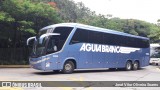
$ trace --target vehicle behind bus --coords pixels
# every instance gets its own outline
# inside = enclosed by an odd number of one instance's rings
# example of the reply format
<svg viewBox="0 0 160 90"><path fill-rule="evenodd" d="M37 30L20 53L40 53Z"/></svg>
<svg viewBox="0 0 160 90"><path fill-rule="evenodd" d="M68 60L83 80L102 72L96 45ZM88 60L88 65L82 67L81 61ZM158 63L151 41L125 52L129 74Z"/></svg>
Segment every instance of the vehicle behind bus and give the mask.
<svg viewBox="0 0 160 90"><path fill-rule="evenodd" d="M154 44L150 44L150 57L151 55L150 60L150 64L155 65L160 65L160 44L156 43Z"/></svg>

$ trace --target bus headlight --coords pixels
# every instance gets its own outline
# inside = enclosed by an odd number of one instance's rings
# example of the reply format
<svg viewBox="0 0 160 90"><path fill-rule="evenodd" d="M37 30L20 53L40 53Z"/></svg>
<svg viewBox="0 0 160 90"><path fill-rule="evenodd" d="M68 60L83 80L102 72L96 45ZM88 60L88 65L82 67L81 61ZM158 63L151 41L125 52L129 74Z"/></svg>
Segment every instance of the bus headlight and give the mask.
<svg viewBox="0 0 160 90"><path fill-rule="evenodd" d="M50 67L51 62L46 62L46 67Z"/></svg>

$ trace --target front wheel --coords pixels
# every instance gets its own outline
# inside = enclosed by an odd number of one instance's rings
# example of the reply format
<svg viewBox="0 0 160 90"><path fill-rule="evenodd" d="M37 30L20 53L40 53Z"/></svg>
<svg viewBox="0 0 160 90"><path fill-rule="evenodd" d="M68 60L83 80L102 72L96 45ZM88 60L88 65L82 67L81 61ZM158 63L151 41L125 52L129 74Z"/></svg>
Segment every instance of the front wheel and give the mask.
<svg viewBox="0 0 160 90"><path fill-rule="evenodd" d="M66 61L68 62L64 62L66 63L64 64L62 72L66 74L69 74L73 72L74 70L74 63L71 61Z"/></svg>
<svg viewBox="0 0 160 90"><path fill-rule="evenodd" d="M126 71L130 71L132 68L132 64L129 60L128 62L127 60L125 68Z"/></svg>

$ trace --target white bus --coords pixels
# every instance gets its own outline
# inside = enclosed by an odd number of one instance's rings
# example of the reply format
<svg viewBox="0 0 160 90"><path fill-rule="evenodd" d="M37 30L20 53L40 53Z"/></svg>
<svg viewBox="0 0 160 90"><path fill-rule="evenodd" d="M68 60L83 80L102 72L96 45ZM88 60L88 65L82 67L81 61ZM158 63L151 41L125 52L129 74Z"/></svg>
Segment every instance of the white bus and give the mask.
<svg viewBox="0 0 160 90"><path fill-rule="evenodd" d="M160 44L156 43L154 44L150 44L150 57L151 55L150 60L150 64L159 65L160 65Z"/></svg>

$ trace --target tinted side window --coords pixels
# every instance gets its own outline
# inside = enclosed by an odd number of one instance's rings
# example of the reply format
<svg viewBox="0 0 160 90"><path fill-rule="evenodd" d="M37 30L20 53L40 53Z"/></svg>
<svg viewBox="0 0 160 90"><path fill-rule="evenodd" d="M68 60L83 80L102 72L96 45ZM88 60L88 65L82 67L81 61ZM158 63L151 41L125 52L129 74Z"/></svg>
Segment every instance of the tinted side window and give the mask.
<svg viewBox="0 0 160 90"><path fill-rule="evenodd" d="M83 29L80 29L78 28L72 38L70 44L81 43L90 43L101 44L112 45L123 46L128 47L143 48L148 48L149 46L149 41L147 40L136 38L125 36L113 34L100 32L87 30Z"/></svg>
<svg viewBox="0 0 160 90"><path fill-rule="evenodd" d="M103 33L94 31L87 30L78 28L73 36L71 41L70 44L81 43L90 43L103 44Z"/></svg>
<svg viewBox="0 0 160 90"><path fill-rule="evenodd" d="M121 39L116 35L107 33L105 33L104 32L103 37L104 44L113 45L119 45L121 43L116 42L119 40L117 39Z"/></svg>
<svg viewBox="0 0 160 90"><path fill-rule="evenodd" d="M113 34L108 33L104 33L103 36L104 45L105 44L111 45L124 46L128 47L143 48L148 48L149 46L149 40L147 40L136 38L124 36Z"/></svg>
<svg viewBox="0 0 160 90"><path fill-rule="evenodd" d="M90 31L89 30L88 39L89 44L90 43L103 44L103 33L102 32Z"/></svg>
<svg viewBox="0 0 160 90"><path fill-rule="evenodd" d="M53 32L56 33L60 33L60 40L66 40L70 33L73 28L71 27L59 27L55 28Z"/></svg>
<svg viewBox="0 0 160 90"><path fill-rule="evenodd" d="M87 43L88 41L88 31L83 29L79 29L79 27L74 34L71 40L70 44L80 43L85 42Z"/></svg>
<svg viewBox="0 0 160 90"><path fill-rule="evenodd" d="M59 43L58 44L59 48L58 48L60 51L63 46L66 40L71 32L73 28L74 27L58 27L56 28L55 28L53 32L56 33L60 33L59 38Z"/></svg>
<svg viewBox="0 0 160 90"><path fill-rule="evenodd" d="M144 48L149 48L149 40L139 39L137 38L133 41L135 41L135 44L133 44L137 47Z"/></svg>

